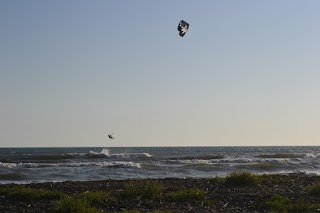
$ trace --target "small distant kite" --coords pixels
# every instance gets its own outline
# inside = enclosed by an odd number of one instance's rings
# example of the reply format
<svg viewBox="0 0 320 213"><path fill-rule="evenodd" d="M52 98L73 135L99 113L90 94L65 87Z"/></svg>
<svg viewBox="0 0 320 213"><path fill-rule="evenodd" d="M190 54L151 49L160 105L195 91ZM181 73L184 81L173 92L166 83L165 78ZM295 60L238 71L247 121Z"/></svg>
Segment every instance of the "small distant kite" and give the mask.
<svg viewBox="0 0 320 213"><path fill-rule="evenodd" d="M182 19L179 23L178 27L179 35L182 37L185 35L188 30L189 26L189 24L183 20Z"/></svg>
<svg viewBox="0 0 320 213"><path fill-rule="evenodd" d="M109 139L116 139L112 136L113 132L112 134L108 134Z"/></svg>

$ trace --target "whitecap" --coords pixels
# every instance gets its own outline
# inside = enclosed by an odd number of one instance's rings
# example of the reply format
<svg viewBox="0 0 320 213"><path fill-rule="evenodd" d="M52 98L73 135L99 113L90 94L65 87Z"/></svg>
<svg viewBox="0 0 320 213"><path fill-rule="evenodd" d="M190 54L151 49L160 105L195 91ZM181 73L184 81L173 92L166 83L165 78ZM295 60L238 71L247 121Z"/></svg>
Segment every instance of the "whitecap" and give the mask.
<svg viewBox="0 0 320 213"><path fill-rule="evenodd" d="M320 158L320 153L307 153L306 156L308 158Z"/></svg>
<svg viewBox="0 0 320 213"><path fill-rule="evenodd" d="M10 168L17 167L17 164L15 163L4 163L0 162L0 167Z"/></svg>

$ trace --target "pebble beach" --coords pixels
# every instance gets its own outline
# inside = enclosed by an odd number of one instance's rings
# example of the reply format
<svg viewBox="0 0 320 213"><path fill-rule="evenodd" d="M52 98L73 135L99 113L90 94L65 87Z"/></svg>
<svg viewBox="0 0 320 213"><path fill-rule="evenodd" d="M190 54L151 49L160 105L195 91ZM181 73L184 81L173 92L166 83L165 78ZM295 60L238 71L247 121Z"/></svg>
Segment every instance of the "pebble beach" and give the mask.
<svg viewBox="0 0 320 213"><path fill-rule="evenodd" d="M320 198L316 191L312 191L312 187L316 186L320 181L320 177L293 173L284 175L269 175L253 176L258 178L258 182L253 184L250 182L231 182L224 178L176 178L154 179L107 180L93 181L74 181L21 184L4 184L0 185L0 212L64 212L68 211L75 212L182 212L300 212L320 212ZM53 196L36 197L31 193L40 194L43 192L52 192L60 194L59 196ZM91 199L84 196L96 192L102 193L102 195ZM87 204L80 207L71 202L79 201ZM67 204L63 201L60 201L64 199L68 200ZM102 197L103 193L107 194L107 197ZM182 194L178 192L186 192Z"/></svg>

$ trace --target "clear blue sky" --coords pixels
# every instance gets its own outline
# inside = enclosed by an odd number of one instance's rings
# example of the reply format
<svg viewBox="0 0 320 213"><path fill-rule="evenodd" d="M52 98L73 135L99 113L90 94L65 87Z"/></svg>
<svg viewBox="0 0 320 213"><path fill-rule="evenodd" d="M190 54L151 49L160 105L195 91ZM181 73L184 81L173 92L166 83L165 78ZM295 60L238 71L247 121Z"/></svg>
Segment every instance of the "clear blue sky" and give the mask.
<svg viewBox="0 0 320 213"><path fill-rule="evenodd" d="M273 0L263 1L248 0L238 1L174 1L170 0L154 1L101 1L62 0L52 1L33 0L27 1L1 0L0 8L0 147L75 146L178 146L305 145L320 145L320 1ZM181 18L190 23L189 32L182 38L178 35L177 26ZM113 132L116 139L111 141L107 139L106 133Z"/></svg>

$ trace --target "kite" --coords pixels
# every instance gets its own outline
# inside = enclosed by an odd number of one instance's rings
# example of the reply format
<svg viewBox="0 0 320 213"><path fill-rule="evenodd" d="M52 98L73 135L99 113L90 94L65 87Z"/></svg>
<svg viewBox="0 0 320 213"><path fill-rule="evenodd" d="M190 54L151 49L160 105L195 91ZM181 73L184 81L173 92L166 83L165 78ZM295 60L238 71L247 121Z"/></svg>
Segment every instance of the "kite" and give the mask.
<svg viewBox="0 0 320 213"><path fill-rule="evenodd" d="M178 27L179 35L182 37L185 35L188 30L189 26L189 24L183 20L182 19L179 23Z"/></svg>
<svg viewBox="0 0 320 213"><path fill-rule="evenodd" d="M108 134L109 139L114 139L113 135L112 137L113 132L112 134Z"/></svg>

